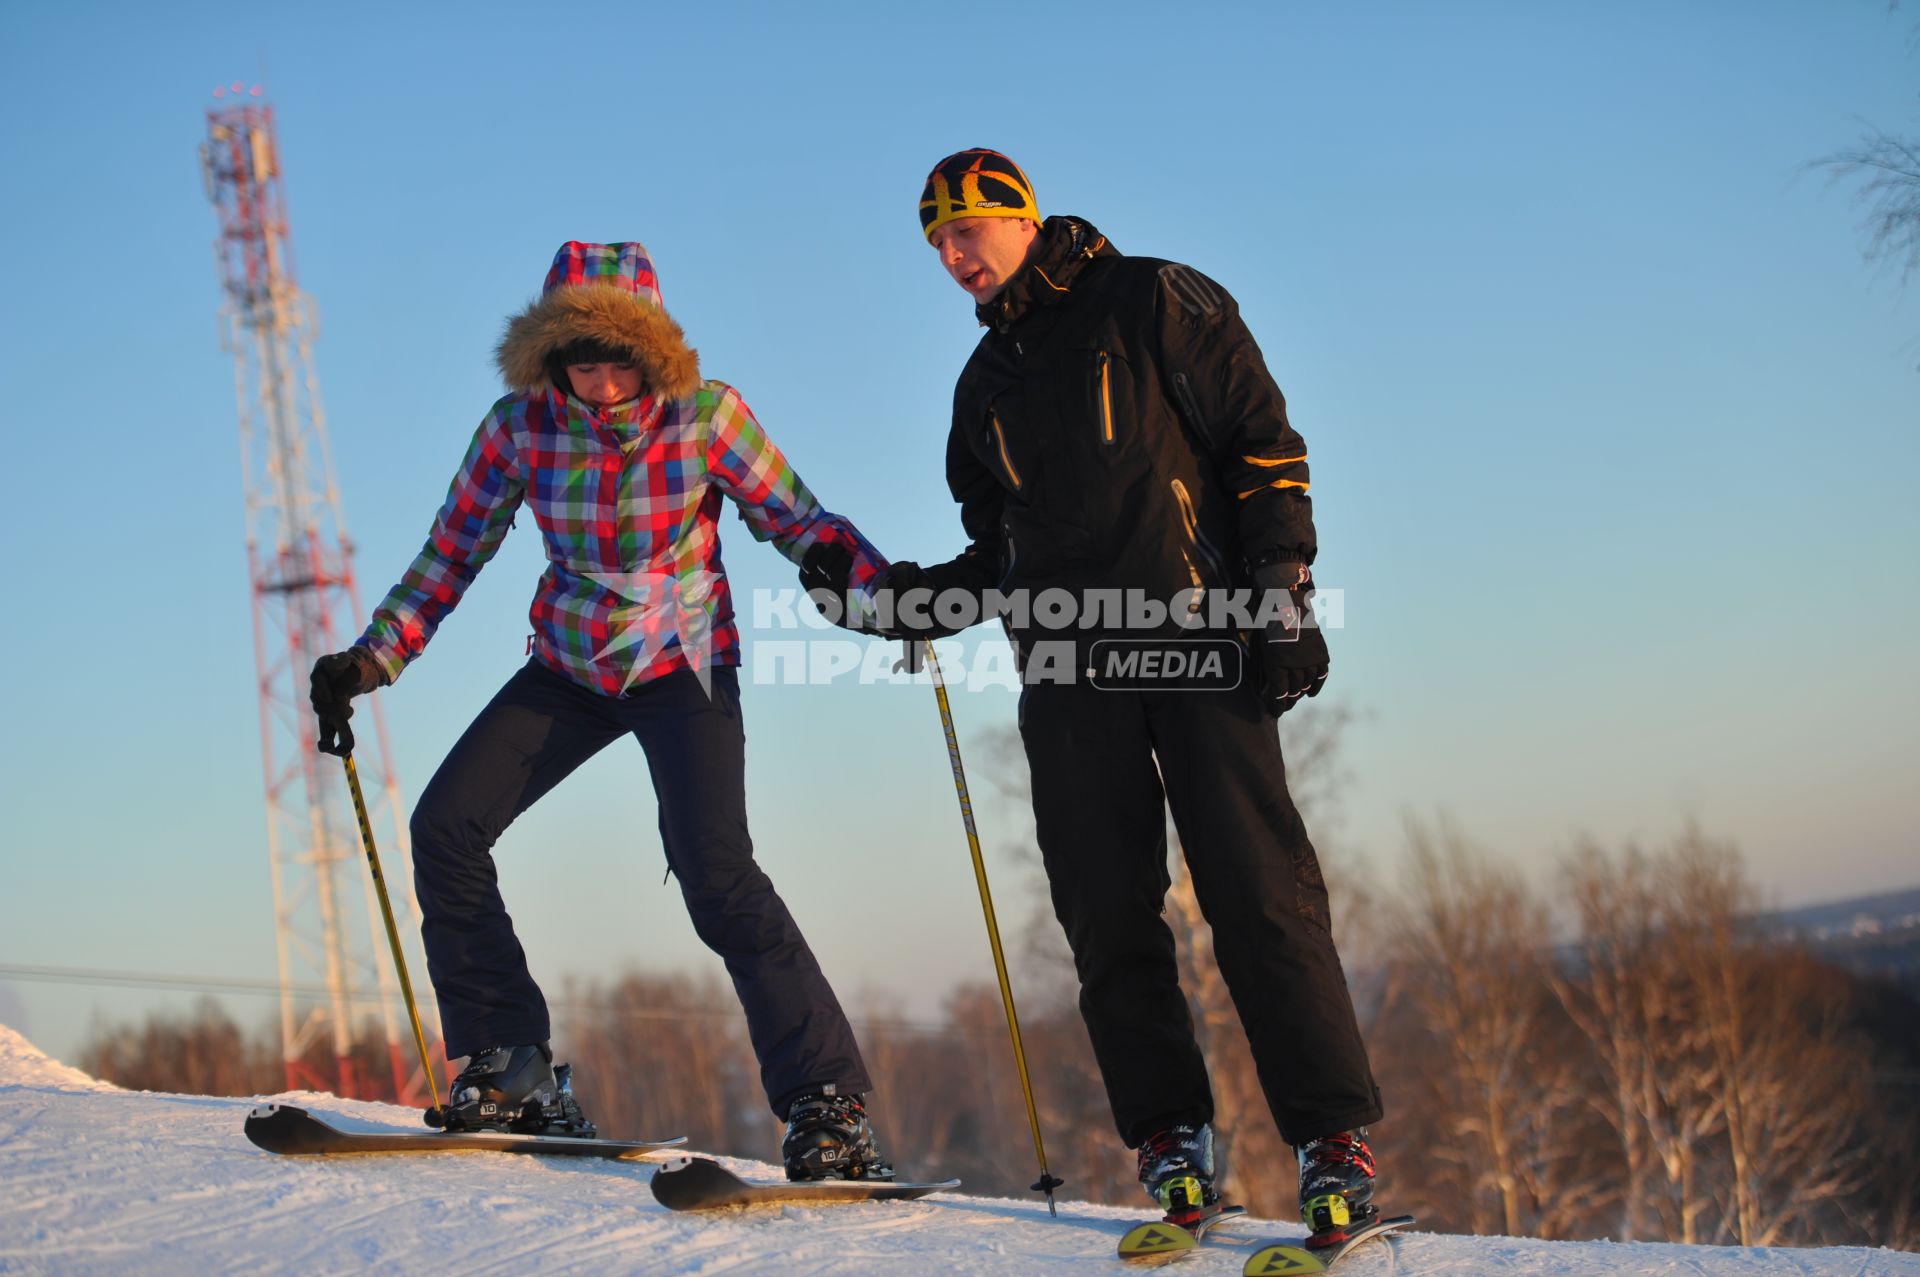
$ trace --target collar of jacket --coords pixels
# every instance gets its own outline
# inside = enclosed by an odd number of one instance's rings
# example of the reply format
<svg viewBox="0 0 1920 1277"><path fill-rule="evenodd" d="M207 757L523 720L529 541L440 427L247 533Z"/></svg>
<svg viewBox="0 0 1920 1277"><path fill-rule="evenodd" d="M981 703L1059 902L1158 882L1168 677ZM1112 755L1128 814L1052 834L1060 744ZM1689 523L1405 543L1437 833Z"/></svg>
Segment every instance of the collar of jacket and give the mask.
<svg viewBox="0 0 1920 1277"><path fill-rule="evenodd" d="M998 295L975 308L980 325L1005 332L1034 310L1054 303L1071 292L1074 280L1089 261L1097 257L1120 255L1117 249L1090 223L1072 216L1053 216L1043 222L1039 250Z"/></svg>
<svg viewBox="0 0 1920 1277"><path fill-rule="evenodd" d="M545 394L556 421L564 423L571 429L583 425L600 436L604 442L623 451L630 451L644 435L657 426L664 416L664 404L658 395L647 391L635 399L605 408L598 408L550 385Z"/></svg>

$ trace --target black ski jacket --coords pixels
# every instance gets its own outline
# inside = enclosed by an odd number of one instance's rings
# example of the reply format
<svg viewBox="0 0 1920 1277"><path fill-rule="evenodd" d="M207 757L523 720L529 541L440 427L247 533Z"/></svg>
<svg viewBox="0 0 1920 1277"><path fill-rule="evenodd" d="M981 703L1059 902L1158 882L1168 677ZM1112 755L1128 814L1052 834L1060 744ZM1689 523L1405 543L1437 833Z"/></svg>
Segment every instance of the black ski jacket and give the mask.
<svg viewBox="0 0 1920 1277"><path fill-rule="evenodd" d="M989 589L1139 590L1164 601L1188 589L1246 588L1252 567L1277 560L1311 564L1315 554L1305 444L1287 421L1284 400L1230 294L1191 267L1158 259L1123 256L1085 220L1055 216L1044 223L1040 250L997 297L977 309L986 332L957 382L946 472L971 544L958 558L928 569L936 588Z"/></svg>

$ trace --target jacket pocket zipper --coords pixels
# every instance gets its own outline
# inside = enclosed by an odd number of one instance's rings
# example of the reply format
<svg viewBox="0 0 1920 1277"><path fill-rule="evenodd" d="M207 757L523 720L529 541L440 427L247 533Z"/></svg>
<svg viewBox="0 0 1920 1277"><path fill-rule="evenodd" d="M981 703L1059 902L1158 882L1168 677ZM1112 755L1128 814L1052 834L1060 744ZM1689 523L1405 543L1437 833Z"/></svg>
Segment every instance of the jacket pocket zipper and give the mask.
<svg viewBox="0 0 1920 1277"><path fill-rule="evenodd" d="M1017 492L1022 488L1023 482L1012 462L1002 426L996 414L989 410L989 416L997 442L1001 462L1010 481Z"/></svg>
<svg viewBox="0 0 1920 1277"><path fill-rule="evenodd" d="M1096 354L1096 367L1097 375L1095 389L1098 415L1100 420L1102 443L1112 445L1115 441L1111 394L1110 358L1107 352L1099 350Z"/></svg>
<svg viewBox="0 0 1920 1277"><path fill-rule="evenodd" d="M1188 490L1180 479L1172 479L1169 484L1180 510L1188 540L1200 554L1216 577L1223 585L1227 583L1227 576L1221 558L1198 528L1197 513ZM1194 585L1199 588L1203 585L1189 558L1188 563L1190 572L1194 572Z"/></svg>
<svg viewBox="0 0 1920 1277"><path fill-rule="evenodd" d="M1187 374L1183 372L1174 372L1171 377L1176 399L1191 426L1210 450L1214 446L1206 423L1201 414Z"/></svg>

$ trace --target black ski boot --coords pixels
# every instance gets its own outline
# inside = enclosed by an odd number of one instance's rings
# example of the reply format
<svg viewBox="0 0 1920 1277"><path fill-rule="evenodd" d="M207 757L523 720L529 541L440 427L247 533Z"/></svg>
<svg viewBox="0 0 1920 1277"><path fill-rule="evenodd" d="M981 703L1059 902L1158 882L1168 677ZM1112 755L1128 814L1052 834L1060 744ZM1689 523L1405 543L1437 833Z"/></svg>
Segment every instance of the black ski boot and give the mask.
<svg viewBox="0 0 1920 1277"><path fill-rule="evenodd" d="M1203 1217L1220 1204L1220 1195L1216 1187L1213 1134L1209 1125L1176 1125L1150 1136L1138 1149L1138 1178L1172 1223Z"/></svg>
<svg viewBox="0 0 1920 1277"><path fill-rule="evenodd" d="M585 1117L570 1091L570 1065L553 1066L551 1045L541 1043L514 1047L493 1047L474 1053L449 1088L449 1102L439 1122L428 1121L452 1131L490 1131L597 1138L597 1129Z"/></svg>
<svg viewBox="0 0 1920 1277"><path fill-rule="evenodd" d="M1352 1231L1370 1224L1379 1214L1372 1202L1376 1165L1367 1143L1365 1127L1308 1141L1297 1148L1300 1163L1299 1196L1302 1218L1312 1233L1306 1244L1311 1248L1335 1245L1346 1240Z"/></svg>
<svg viewBox="0 0 1920 1277"><path fill-rule="evenodd" d="M820 1092L801 1096L790 1104L782 1154L789 1181L842 1179L892 1181L896 1172L878 1153L862 1100L860 1096L840 1096L831 1085Z"/></svg>

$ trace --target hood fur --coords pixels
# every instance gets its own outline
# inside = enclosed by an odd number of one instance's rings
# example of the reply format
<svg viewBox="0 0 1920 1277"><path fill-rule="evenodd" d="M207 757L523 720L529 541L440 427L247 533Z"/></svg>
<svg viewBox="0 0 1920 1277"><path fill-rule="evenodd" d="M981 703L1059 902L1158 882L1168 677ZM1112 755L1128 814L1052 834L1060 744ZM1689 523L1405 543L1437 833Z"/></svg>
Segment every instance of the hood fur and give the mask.
<svg viewBox="0 0 1920 1277"><path fill-rule="evenodd" d="M559 250L542 295L509 321L495 351L497 364L508 387L518 393L551 387L547 366L549 356L577 339L588 339L629 350L645 377L649 391L666 400L677 400L692 394L701 384L697 352L687 345L682 329L663 309L651 263L638 243L605 245L570 242Z"/></svg>

